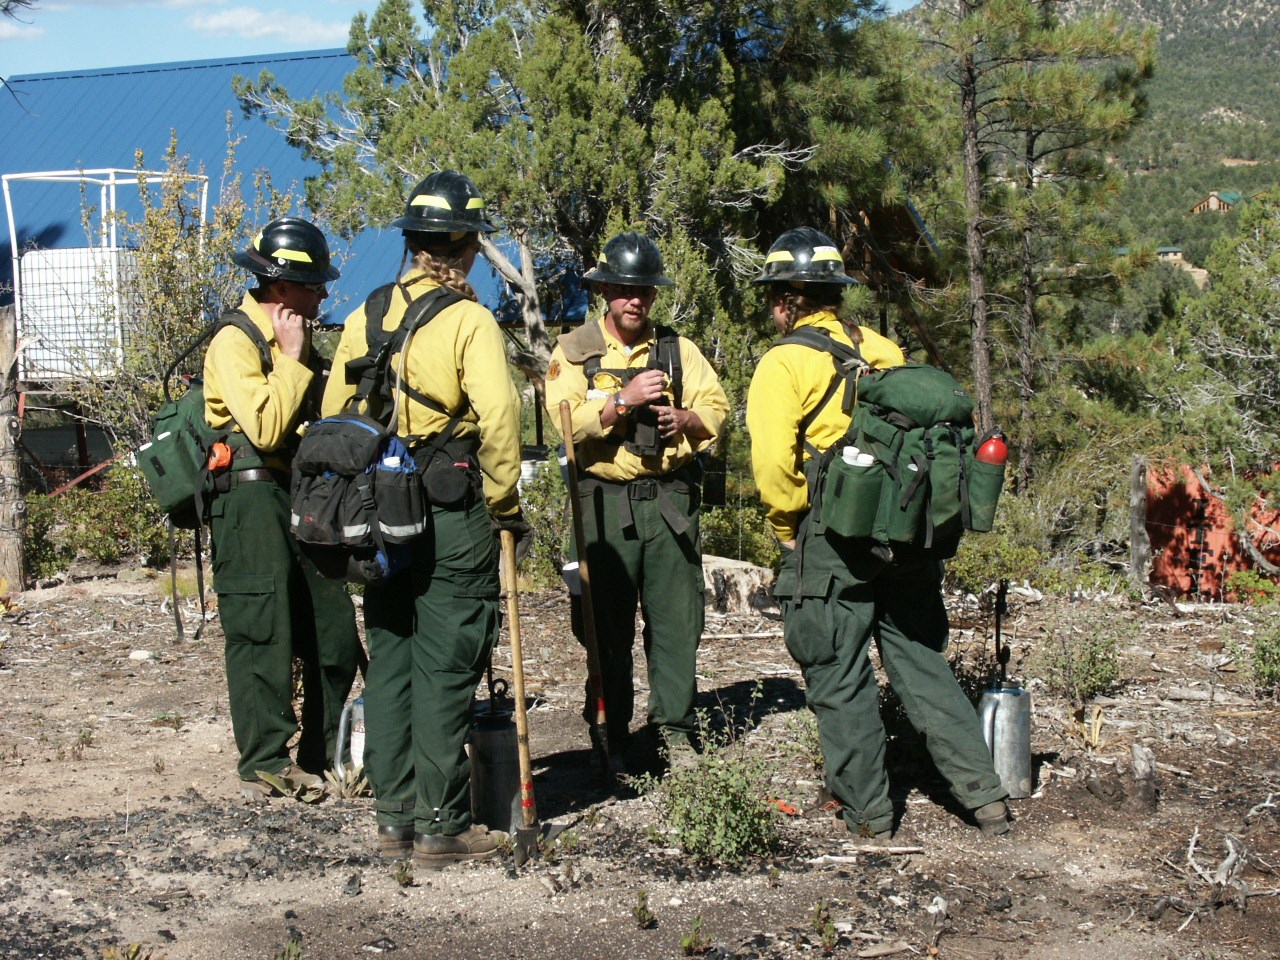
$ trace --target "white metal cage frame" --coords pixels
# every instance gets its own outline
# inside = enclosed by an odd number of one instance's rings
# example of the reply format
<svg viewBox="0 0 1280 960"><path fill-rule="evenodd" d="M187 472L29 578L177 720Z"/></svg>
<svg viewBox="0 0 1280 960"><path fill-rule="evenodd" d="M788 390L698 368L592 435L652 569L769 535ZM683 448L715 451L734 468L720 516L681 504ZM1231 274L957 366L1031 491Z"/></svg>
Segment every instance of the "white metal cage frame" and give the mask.
<svg viewBox="0 0 1280 960"><path fill-rule="evenodd" d="M58 384L91 376L109 376L120 366L127 335L127 307L123 294L137 264L134 249L119 244L118 190L122 187L140 189L144 180L157 181L172 174L160 171L107 168L87 170L16 173L0 175L9 232L18 343L19 379L26 389L56 388ZM96 185L99 196L96 244L91 237L83 247L41 248L23 245L17 231L13 186L24 183L62 183L76 185L78 197ZM208 177L189 173L184 180L200 184L200 223L207 223Z"/></svg>

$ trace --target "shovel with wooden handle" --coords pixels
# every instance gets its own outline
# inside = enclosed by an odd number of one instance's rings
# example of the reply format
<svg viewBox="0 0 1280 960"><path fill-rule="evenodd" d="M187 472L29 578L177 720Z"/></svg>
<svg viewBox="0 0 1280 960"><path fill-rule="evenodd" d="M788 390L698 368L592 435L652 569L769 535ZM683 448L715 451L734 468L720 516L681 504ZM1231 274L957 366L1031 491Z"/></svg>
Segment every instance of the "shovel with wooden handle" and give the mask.
<svg viewBox="0 0 1280 960"><path fill-rule="evenodd" d="M581 589L580 594L584 643L587 656L588 687L594 706L594 719L592 729L594 746L601 761L602 771L606 783L612 784L616 778L609 754L607 723L603 685L596 632L596 628L578 484L575 446L573 440L572 411L569 401L565 400L560 402L561 430L565 443L569 497Z"/></svg>
<svg viewBox="0 0 1280 960"><path fill-rule="evenodd" d="M520 865L537 855L540 832L534 793L529 742L518 603L516 548L514 533L509 530L500 530L500 538L503 580L506 588L508 627L511 647L520 785L521 822L515 827L515 864Z"/></svg>

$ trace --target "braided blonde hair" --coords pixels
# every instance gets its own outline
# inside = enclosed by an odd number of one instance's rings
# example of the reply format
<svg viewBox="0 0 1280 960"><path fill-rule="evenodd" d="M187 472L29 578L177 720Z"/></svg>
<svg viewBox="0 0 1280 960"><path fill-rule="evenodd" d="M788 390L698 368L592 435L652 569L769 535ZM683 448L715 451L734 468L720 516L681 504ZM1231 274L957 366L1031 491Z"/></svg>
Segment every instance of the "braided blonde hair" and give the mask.
<svg viewBox="0 0 1280 960"><path fill-rule="evenodd" d="M477 243L477 234L468 233L458 240L445 239L443 243L435 239L435 235L406 233L406 242L413 255L413 265L425 274L426 278L473 301L478 301L478 296L459 267L462 258L473 243Z"/></svg>
<svg viewBox="0 0 1280 960"><path fill-rule="evenodd" d="M776 295L782 299L786 306L787 323L785 332L790 333L799 319L819 311L826 310L835 313L854 345L860 344L864 338L860 327L849 318L841 314L842 291L840 287L828 284L824 285L807 284L805 292L786 288L780 285L776 286Z"/></svg>

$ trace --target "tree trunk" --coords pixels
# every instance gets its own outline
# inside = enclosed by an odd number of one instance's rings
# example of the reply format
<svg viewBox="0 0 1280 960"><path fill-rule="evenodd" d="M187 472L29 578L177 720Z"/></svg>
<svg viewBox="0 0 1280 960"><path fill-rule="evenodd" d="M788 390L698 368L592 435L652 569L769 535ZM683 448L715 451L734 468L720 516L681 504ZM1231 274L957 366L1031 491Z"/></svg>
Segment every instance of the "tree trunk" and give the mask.
<svg viewBox="0 0 1280 960"><path fill-rule="evenodd" d="M1133 581L1140 586L1146 586L1150 579L1151 545L1146 526L1147 488L1148 465L1145 457L1136 456L1134 462L1131 478L1130 510L1131 516L1130 543L1130 575Z"/></svg>
<svg viewBox="0 0 1280 960"><path fill-rule="evenodd" d="M959 79L961 102L966 215L966 249L968 264L968 293L972 343L973 390L975 405L975 424L980 434L987 433L994 425L990 363L989 328L989 311L986 286L985 241L982 220L982 177L978 136L978 74L973 49L967 49L961 54ZM959 9L961 19L968 17L978 4L970 0L960 0Z"/></svg>
<svg viewBox="0 0 1280 960"><path fill-rule="evenodd" d="M1024 227L1021 250L1022 328L1019 350L1019 388L1020 420L1018 441L1019 461L1015 490L1024 494L1030 485L1033 467L1034 438L1034 424L1032 404L1035 393L1036 361L1036 344L1038 336L1033 237L1030 227ZM1034 135L1027 133L1024 151L1024 189L1029 198L1035 186L1034 157Z"/></svg>
<svg viewBox="0 0 1280 960"><path fill-rule="evenodd" d="M515 291L520 307L529 350L518 352L512 362L530 379L540 400L543 394L545 373L551 357L552 347L538 293L533 254L523 236L516 235L520 253L520 267L513 264L494 243L481 233L481 241L486 257L494 268Z"/></svg>
<svg viewBox="0 0 1280 960"><path fill-rule="evenodd" d="M13 305L0 307L0 577L7 581L9 590L21 590L24 583L23 548L26 508L20 485L20 458L19 451L20 423L17 412L16 315Z"/></svg>

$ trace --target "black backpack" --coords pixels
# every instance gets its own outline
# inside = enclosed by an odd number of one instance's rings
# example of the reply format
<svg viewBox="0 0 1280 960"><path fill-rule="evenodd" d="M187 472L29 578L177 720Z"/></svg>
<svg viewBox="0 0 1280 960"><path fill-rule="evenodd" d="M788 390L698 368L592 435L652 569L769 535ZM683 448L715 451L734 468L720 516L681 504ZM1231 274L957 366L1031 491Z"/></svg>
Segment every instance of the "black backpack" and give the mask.
<svg viewBox="0 0 1280 960"><path fill-rule="evenodd" d="M206 520L206 495L213 490L209 463L211 451L215 443L226 442L231 434L230 425L214 430L205 420L205 403L202 377L184 377L188 385L186 391L175 400L171 386L174 373L189 356L225 326L234 326L250 337L258 350L264 374L270 372L272 364L269 344L259 329L245 313L235 309L208 325L168 368L163 377L164 402L153 421L150 440L136 451L137 462L153 496L166 514L169 536L173 609L178 637L183 640L183 628L177 600L177 529L193 529L197 577L202 617L194 638L199 639L203 628L204 598L202 558L202 528Z"/></svg>
<svg viewBox="0 0 1280 960"><path fill-rule="evenodd" d="M447 489L457 476L464 486L453 490L461 501L469 489L464 473L441 457L462 417L403 382L402 370L392 372L390 359L398 353L404 361L413 334L445 308L465 298L441 287L410 303L401 323L393 332L381 329L393 289L398 287L408 301L410 295L398 284L377 289L366 303L367 353L347 363L346 380L358 389L341 413L310 423L294 457L291 493L291 533L325 576L365 584L382 582L404 569L411 556L411 543L427 533L427 501L450 505ZM450 417L445 430L413 453L395 431L399 399L402 393ZM431 472L434 465L443 479L435 485L446 492L432 496ZM363 401L369 413L357 412Z"/></svg>

